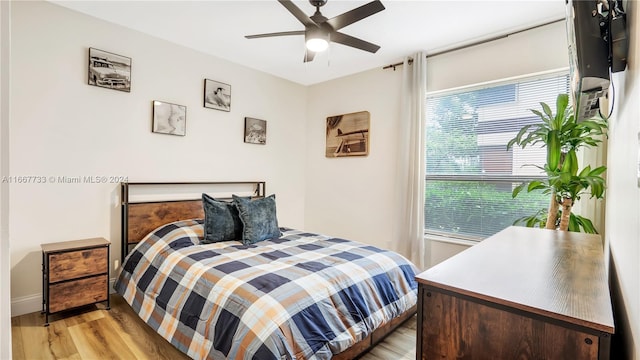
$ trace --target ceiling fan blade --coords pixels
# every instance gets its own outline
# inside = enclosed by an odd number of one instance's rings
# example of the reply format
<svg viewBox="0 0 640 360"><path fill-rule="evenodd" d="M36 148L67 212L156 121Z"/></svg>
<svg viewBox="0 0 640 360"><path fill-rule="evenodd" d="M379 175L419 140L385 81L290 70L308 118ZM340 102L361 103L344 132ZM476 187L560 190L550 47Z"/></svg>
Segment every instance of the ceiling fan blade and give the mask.
<svg viewBox="0 0 640 360"><path fill-rule="evenodd" d="M303 61L304 63L313 61L314 58L316 53L311 51L307 51L309 50L305 51L304 61Z"/></svg>
<svg viewBox="0 0 640 360"><path fill-rule="evenodd" d="M290 0L278 0L284 7L306 27L313 26L317 26L317 24L310 19L307 15Z"/></svg>
<svg viewBox="0 0 640 360"><path fill-rule="evenodd" d="M249 35L245 36L245 38L250 39L258 38L271 37L281 36L300 35L304 35L306 31L302 30L300 31L293 31L281 32L269 33L261 34Z"/></svg>
<svg viewBox="0 0 640 360"><path fill-rule="evenodd" d="M368 42L355 37L338 32L334 32L330 34L330 41L338 43L348 46L356 48L373 53L377 52L380 48L380 46Z"/></svg>
<svg viewBox="0 0 640 360"><path fill-rule="evenodd" d="M377 0L366 4L342 14L332 18L326 21L334 30L338 30L347 26L353 23L361 20L385 9L381 1Z"/></svg>

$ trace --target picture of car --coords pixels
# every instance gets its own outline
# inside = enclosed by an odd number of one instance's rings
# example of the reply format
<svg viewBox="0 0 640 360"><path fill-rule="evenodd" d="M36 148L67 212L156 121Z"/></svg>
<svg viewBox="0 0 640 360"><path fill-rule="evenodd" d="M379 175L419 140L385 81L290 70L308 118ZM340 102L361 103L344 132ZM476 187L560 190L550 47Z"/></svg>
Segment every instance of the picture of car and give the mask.
<svg viewBox="0 0 640 360"><path fill-rule="evenodd" d="M131 62L130 58L108 53L103 51L91 48L89 56L88 80L90 85L130 92L130 66Z"/></svg>

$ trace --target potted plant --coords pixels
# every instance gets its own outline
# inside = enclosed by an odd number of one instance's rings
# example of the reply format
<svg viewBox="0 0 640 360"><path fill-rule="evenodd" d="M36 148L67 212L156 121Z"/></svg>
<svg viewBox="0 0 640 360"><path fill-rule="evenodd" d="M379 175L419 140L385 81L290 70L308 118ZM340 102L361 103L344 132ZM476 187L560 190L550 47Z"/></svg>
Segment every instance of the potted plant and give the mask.
<svg viewBox="0 0 640 360"><path fill-rule="evenodd" d="M525 188L527 192L542 191L550 196L550 203L548 209L543 209L532 215L518 219L514 224L523 223L529 227L541 227L566 231L583 231L587 233L597 233L592 221L586 218L572 213L573 204L586 194L599 199L604 197L605 181L602 175L606 170L605 165L592 169L589 164L580 170L576 151L582 147L596 146L601 142L600 137L608 128L605 120L595 118L579 122L575 119L573 110L568 104L568 94L560 94L557 98L555 115L546 103L541 102L542 111L530 110L542 119L542 123L526 125L519 132L507 145L507 150L516 145L523 147L539 144L546 148L546 164L542 167L538 166L546 175L546 179L525 182L514 188L512 195L513 199Z"/></svg>

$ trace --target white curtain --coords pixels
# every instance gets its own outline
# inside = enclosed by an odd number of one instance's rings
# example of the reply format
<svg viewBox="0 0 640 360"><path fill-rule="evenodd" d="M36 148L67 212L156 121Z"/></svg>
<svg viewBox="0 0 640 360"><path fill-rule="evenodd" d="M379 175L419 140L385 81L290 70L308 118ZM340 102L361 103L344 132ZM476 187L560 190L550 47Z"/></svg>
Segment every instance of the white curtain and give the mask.
<svg viewBox="0 0 640 360"><path fill-rule="evenodd" d="M398 150L397 182L398 218L396 222L398 241L402 245L400 251L406 255L423 271L428 265L428 252L424 237L425 148L425 112L426 90L426 54L421 52L414 55L412 64L407 56L404 61L403 65L400 119Z"/></svg>

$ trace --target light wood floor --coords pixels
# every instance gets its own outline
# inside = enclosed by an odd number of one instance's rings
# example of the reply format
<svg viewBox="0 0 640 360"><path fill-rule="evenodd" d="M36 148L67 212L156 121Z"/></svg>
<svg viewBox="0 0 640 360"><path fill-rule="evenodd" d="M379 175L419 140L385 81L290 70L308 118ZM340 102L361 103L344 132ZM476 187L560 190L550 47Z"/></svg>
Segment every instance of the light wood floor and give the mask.
<svg viewBox="0 0 640 360"><path fill-rule="evenodd" d="M12 345L13 359L85 359L190 359L180 352L143 322L138 317L120 295L111 295L111 310L106 311L102 305L92 306L80 311L75 311L49 317L50 326L44 327L44 316L37 312L12 318ZM415 360L416 320L414 316L369 352L359 359L366 360Z"/></svg>

